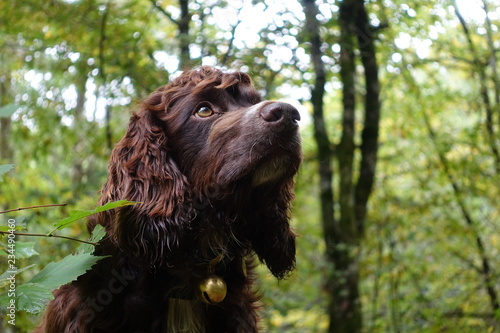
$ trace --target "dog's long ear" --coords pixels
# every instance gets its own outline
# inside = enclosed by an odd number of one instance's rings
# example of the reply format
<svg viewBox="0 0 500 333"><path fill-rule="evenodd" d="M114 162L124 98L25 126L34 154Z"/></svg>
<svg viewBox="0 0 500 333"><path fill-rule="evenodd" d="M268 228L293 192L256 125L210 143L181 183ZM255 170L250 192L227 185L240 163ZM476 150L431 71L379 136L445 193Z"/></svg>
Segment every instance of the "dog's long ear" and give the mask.
<svg viewBox="0 0 500 333"><path fill-rule="evenodd" d="M110 160L108 180L103 188L100 204L123 199L140 202L133 206L123 207L97 218L105 220L93 222L105 225L108 236L112 242L127 255L133 259L138 258L140 262L150 266L162 265L169 257L168 252L174 251L182 235L183 226L187 221L186 211L182 211L188 195L187 180L173 160L168 148L169 143L165 133L166 125L162 118L166 112L162 93L158 91L150 96L144 103L140 111L134 114L131 118L126 134L113 150Z"/></svg>
<svg viewBox="0 0 500 333"><path fill-rule="evenodd" d="M295 267L296 237L290 226L290 206L294 197L293 192L293 180L290 179L277 189L269 193L258 196L260 202L253 207L263 207L263 209L257 212L250 228L249 234L253 249L261 261L265 263L273 275L279 279L283 278Z"/></svg>

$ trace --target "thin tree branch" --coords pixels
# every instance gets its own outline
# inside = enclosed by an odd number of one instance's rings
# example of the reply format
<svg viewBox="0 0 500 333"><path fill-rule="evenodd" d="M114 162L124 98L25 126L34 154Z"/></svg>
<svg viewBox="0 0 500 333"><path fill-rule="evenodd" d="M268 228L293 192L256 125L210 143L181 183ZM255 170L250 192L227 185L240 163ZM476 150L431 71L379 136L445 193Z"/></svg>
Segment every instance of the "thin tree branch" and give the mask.
<svg viewBox="0 0 500 333"><path fill-rule="evenodd" d="M492 29L492 24L489 15L487 3L485 0L483 0L483 9L485 13L486 30L487 42L490 54L489 64L492 70L491 76L494 86L495 105L494 107L497 114L498 119L498 123L500 126L500 86L496 56L497 50L495 46Z"/></svg>
<svg viewBox="0 0 500 333"><path fill-rule="evenodd" d="M458 258L465 263L471 268L477 272L478 274L482 274L482 268L477 266L472 259L470 259L460 254L458 251L454 250L450 250L450 252Z"/></svg>
<svg viewBox="0 0 500 333"><path fill-rule="evenodd" d="M225 53L221 62L222 65L227 65L227 63L231 55L234 45L235 35L235 31L242 21L239 17L239 13L240 13L243 7L243 6L239 8L238 13L238 20L234 26L232 26L231 33L231 38L229 39L227 47L228 47L227 52Z"/></svg>
<svg viewBox="0 0 500 333"><path fill-rule="evenodd" d="M65 206L68 204L51 204L49 205L38 205L34 206L17 208L4 211L0 211L0 214L3 214L11 212L25 210L41 208L52 207L56 207Z"/></svg>
<svg viewBox="0 0 500 333"><path fill-rule="evenodd" d="M173 18L173 17L170 13L165 10L159 5L158 5L156 0L150 0L151 4L165 16L173 23L178 26L179 24L179 22Z"/></svg>
<svg viewBox="0 0 500 333"><path fill-rule="evenodd" d="M453 2L454 6L455 12L459 20L465 35L471 55L473 58L474 69L477 73L479 77L479 82L480 92L486 113L486 128L488 136L488 142L495 161L496 174L500 174L500 153L497 144L493 121L493 107L492 107L488 91L487 82L487 76L483 66L480 61L467 24L458 7L456 0Z"/></svg>
<svg viewBox="0 0 500 333"><path fill-rule="evenodd" d="M96 246L99 244L94 242L82 240L70 237L57 235L51 234L50 235L46 234L36 234L30 233L16 232L4 231L0 231L0 234L5 234L3 235L12 234L19 236L24 236L45 237L51 237L65 239L83 243L92 245Z"/></svg>

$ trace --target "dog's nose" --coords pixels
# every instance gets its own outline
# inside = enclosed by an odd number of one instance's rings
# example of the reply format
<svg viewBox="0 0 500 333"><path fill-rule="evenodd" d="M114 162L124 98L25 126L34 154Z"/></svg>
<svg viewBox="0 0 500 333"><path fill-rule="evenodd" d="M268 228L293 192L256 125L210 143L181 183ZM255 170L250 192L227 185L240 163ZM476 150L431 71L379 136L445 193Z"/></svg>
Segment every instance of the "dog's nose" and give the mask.
<svg viewBox="0 0 500 333"><path fill-rule="evenodd" d="M284 121L289 123L296 124L300 119L300 115L297 109L293 106L289 104L280 102L274 102L265 105L260 111L261 117L267 122L271 122L275 123Z"/></svg>

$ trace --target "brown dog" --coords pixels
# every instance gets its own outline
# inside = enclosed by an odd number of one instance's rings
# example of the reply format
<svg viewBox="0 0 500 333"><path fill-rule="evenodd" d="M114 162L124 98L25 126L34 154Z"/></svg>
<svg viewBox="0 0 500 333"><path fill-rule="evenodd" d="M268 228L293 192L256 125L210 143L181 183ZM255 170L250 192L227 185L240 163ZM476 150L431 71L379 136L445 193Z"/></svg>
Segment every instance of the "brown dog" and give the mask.
<svg viewBox="0 0 500 333"><path fill-rule="evenodd" d="M289 104L261 100L248 75L239 72L225 73L212 67L202 67L184 73L170 84L159 89L144 101L140 110L132 116L127 132L112 152L107 183L103 186L100 204L122 199L140 202L135 205L101 213L88 222L90 231L98 224L105 226L106 236L96 249L96 255L108 256L75 281L58 289L35 333L52 333L213 332L258 332L258 297L252 287L255 254L280 280L295 266L295 236L289 225L290 203L293 198L293 178L302 159L297 122L300 118L298 111Z"/></svg>

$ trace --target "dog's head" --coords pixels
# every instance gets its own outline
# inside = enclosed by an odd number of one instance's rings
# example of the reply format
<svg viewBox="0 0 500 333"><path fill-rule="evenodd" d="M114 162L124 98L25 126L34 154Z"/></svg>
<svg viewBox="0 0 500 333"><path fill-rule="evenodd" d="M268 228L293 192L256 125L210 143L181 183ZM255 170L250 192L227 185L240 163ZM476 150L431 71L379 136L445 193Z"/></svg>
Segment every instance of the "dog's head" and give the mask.
<svg viewBox="0 0 500 333"><path fill-rule="evenodd" d="M168 85L157 90L144 101L140 111L133 115L127 132L112 153L108 181L103 190L102 202L121 199L135 200L142 203L132 207L126 207L120 210L117 218L108 217L104 223L112 239L128 256L135 257L149 265L171 264L169 257L179 248L189 246L212 246L215 239L218 247L223 246L220 238L230 234L241 244L248 244L268 266L274 275L281 277L294 266L295 250L295 237L289 226L289 212L292 195L293 178L301 161L300 141L297 122L300 118L298 111L291 105L279 102L263 101L255 89L249 76L239 72L226 73L210 67L202 67L184 73Z"/></svg>

